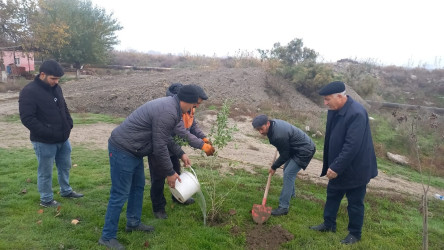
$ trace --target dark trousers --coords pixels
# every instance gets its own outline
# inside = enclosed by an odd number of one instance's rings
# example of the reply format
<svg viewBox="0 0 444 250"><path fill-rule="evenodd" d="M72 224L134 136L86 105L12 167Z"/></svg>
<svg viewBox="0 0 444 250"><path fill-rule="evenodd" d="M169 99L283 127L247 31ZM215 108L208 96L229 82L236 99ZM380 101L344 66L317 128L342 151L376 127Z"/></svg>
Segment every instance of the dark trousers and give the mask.
<svg viewBox="0 0 444 250"><path fill-rule="evenodd" d="M148 157L148 161L151 180L151 184L150 195L152 203L153 208L153 212L165 211L166 201L164 194L164 188L165 180L166 176L157 174L155 170L160 167L156 165L157 163L155 157ZM172 162L174 171L180 175L180 162L178 156L171 156L170 158Z"/></svg>
<svg viewBox="0 0 444 250"><path fill-rule="evenodd" d="M364 200L366 192L366 185L364 185L359 187L351 189L337 189L327 188L327 199L324 210L324 225L330 228L336 229L336 219L339 208L342 198L346 195L348 202L347 208L349 220L348 229L350 234L360 239L361 235L364 217Z"/></svg>

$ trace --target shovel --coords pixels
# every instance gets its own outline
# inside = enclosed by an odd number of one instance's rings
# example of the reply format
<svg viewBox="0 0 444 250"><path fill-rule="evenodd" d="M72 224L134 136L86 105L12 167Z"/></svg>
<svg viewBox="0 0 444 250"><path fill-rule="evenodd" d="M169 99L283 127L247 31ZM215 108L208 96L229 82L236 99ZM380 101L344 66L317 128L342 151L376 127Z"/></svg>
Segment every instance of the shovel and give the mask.
<svg viewBox="0 0 444 250"><path fill-rule="evenodd" d="M267 207L265 206L267 198L271 180L272 175L270 172L269 174L265 191L262 203L261 205L255 204L253 205L252 214L253 219L256 223L261 224L265 222L270 217L272 208L271 207ZM274 156L272 163L272 165L275 161L277 156L278 151L276 149Z"/></svg>
<svg viewBox="0 0 444 250"><path fill-rule="evenodd" d="M268 220L269 216L270 218L272 208L270 207L266 207L266 202L270 185L272 174L270 173L268 177L268 179L263 199L261 205L257 204L254 204L252 210L252 215L253 219L257 224L261 224Z"/></svg>

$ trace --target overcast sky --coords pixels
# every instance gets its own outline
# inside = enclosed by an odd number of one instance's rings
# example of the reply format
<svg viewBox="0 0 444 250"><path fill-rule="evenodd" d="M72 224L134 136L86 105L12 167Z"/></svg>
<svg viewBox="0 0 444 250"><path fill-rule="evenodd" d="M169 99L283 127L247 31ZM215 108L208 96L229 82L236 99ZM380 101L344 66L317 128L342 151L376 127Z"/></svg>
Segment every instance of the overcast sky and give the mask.
<svg viewBox="0 0 444 250"><path fill-rule="evenodd" d="M332 62L345 58L368 60L385 65L412 66L444 67L444 0L406 0L402 1L386 0L274 0L267 1L257 0L155 0L92 0L93 4L106 9L108 14L112 13L123 27L117 34L121 43L114 48L118 50L134 50L142 52L155 51L162 53L200 55L225 57L237 55L239 51L254 52L258 49L271 49L274 43L280 42L283 46L296 37L303 40L304 46L315 50L325 62Z"/></svg>

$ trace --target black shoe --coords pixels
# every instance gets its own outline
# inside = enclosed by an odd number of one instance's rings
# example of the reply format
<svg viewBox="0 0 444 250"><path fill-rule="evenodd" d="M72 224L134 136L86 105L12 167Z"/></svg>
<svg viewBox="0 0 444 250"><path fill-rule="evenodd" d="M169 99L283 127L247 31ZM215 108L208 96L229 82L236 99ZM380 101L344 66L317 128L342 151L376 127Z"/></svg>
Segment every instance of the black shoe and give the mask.
<svg viewBox="0 0 444 250"><path fill-rule="evenodd" d="M61 197L68 198L79 198L84 196L84 195L80 193L75 193L77 192L73 191L69 194Z"/></svg>
<svg viewBox="0 0 444 250"><path fill-rule="evenodd" d="M190 205L196 202L195 201L193 198L190 198L183 203L179 202L177 199L173 198L173 202L183 205Z"/></svg>
<svg viewBox="0 0 444 250"><path fill-rule="evenodd" d="M288 214L289 209L287 208L277 207L279 208L274 209L271 211L271 215L276 216L280 216Z"/></svg>
<svg viewBox="0 0 444 250"><path fill-rule="evenodd" d="M154 214L155 218L160 219L167 219L168 217L166 212L164 211L157 211L159 212L154 212Z"/></svg>
<svg viewBox="0 0 444 250"><path fill-rule="evenodd" d="M120 250L124 250L125 248L124 246L119 243L116 239L104 240L101 237L98 242L98 244L106 246L107 248Z"/></svg>
<svg viewBox="0 0 444 250"><path fill-rule="evenodd" d="M40 202L40 206L47 207L57 207L61 205L60 203L54 200L47 202Z"/></svg>
<svg viewBox="0 0 444 250"><path fill-rule="evenodd" d="M125 230L126 232L139 231L148 232L152 232L154 231L154 227L153 226L149 226L142 223L141 222L138 226L134 227L126 226L126 230Z"/></svg>
<svg viewBox="0 0 444 250"><path fill-rule="evenodd" d="M336 232L336 229L334 228L330 228L324 225L326 224L323 223L315 226L310 227L310 229L321 232Z"/></svg>
<svg viewBox="0 0 444 250"><path fill-rule="evenodd" d="M361 240L356 237L350 234L348 234L342 241L341 239L341 243L344 244L353 244Z"/></svg>

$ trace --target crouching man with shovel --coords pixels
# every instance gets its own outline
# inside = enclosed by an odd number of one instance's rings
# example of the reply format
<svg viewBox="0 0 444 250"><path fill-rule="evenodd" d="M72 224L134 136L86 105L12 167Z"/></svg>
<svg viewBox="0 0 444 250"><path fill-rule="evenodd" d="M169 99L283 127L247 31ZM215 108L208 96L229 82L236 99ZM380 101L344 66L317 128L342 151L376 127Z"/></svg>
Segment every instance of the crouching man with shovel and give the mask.
<svg viewBox="0 0 444 250"><path fill-rule="evenodd" d="M305 169L311 160L316 150L315 144L308 135L298 128L285 121L276 119L269 120L266 115L259 115L253 119L252 126L261 134L268 137L270 144L276 147L280 157L274 162L269 170L270 176L274 174L279 167L284 164L283 185L279 200L279 207L271 211L271 215L276 216L286 215L289 211L290 199L295 196L295 182L297 174L301 169Z"/></svg>

